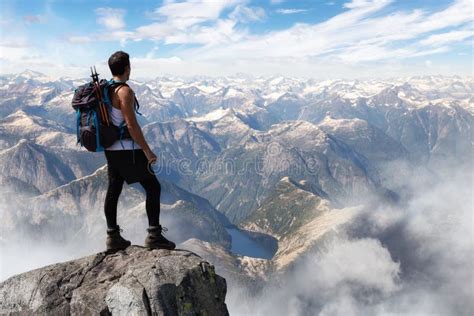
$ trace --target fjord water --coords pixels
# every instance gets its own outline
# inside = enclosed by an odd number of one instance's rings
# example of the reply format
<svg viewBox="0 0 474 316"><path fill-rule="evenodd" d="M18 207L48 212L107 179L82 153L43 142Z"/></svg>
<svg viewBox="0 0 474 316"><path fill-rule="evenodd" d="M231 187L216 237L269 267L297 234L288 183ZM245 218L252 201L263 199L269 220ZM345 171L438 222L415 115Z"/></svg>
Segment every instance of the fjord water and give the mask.
<svg viewBox="0 0 474 316"><path fill-rule="evenodd" d="M259 244L254 240L247 234L236 228L226 228L227 232L230 234L232 238L231 251L236 254L241 255L258 258L269 259L273 258L273 253L269 250Z"/></svg>

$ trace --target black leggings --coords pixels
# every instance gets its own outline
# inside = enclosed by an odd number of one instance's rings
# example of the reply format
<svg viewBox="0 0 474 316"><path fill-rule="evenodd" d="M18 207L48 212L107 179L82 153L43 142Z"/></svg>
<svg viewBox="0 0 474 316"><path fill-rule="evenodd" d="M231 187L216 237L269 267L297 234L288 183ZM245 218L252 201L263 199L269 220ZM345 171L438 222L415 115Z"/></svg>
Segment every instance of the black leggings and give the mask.
<svg viewBox="0 0 474 316"><path fill-rule="evenodd" d="M146 194L146 210L149 226L159 226L160 206L160 202L161 186L156 176L139 182L145 190ZM124 179L118 175L109 175L109 183L104 206L106 219L108 228L115 228L117 225L117 204L123 187Z"/></svg>

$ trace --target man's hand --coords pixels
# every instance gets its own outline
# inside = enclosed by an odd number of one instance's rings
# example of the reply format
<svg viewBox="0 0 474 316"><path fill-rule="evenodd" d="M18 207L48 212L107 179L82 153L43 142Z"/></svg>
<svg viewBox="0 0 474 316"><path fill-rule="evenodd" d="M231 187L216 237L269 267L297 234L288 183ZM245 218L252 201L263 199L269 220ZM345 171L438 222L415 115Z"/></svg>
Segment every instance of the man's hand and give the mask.
<svg viewBox="0 0 474 316"><path fill-rule="evenodd" d="M148 163L152 164L156 162L157 160L157 156L149 149L147 150L144 151L144 152L148 160Z"/></svg>

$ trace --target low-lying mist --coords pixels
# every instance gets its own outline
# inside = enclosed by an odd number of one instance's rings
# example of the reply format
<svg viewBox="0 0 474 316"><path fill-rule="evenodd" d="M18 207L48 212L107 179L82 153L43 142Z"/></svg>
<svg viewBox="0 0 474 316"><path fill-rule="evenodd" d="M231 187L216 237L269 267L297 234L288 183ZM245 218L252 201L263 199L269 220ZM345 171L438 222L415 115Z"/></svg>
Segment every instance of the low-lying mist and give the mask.
<svg viewBox="0 0 474 316"><path fill-rule="evenodd" d="M401 192L401 204L396 206L380 203L364 207L350 224L339 228L319 242L309 253L299 259L288 272L268 283L258 295L248 293L245 288L231 288L226 299L231 315L388 315L399 314L422 315L473 315L474 309L473 249L474 249L472 208L473 204L473 173L471 165L440 167L436 170L414 169L395 163L384 170L387 183Z"/></svg>
<svg viewBox="0 0 474 316"><path fill-rule="evenodd" d="M65 214L56 214L58 222L64 221L64 225L55 224L51 226L45 225L35 225L38 214L18 212L20 218L12 218L12 210L20 210L22 206L15 203L15 199L7 198L3 196L0 205L0 219L4 225L8 227L8 231L0 230L0 282L14 275L55 263L62 262L105 251L106 229L106 221L102 210L97 210L100 214L93 223L87 223L87 219L79 217L72 221L67 219ZM117 222L123 229L122 236L130 241L135 245L143 245L147 233L146 229L148 225L144 202L136 207L137 214L126 213L124 208L119 204ZM167 237L173 240L183 240L180 230L181 223L170 214L162 212L160 219L161 224L169 229L174 238ZM22 222L22 227L10 227L17 225ZM81 220L83 224L76 224ZM6 189L0 192L10 191Z"/></svg>

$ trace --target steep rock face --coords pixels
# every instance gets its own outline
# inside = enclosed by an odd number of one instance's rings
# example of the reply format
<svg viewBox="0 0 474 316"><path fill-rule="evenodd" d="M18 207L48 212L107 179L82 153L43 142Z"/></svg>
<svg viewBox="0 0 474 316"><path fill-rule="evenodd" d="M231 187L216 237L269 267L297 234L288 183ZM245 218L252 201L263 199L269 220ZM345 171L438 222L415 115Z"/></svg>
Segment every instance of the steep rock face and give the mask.
<svg viewBox="0 0 474 316"><path fill-rule="evenodd" d="M287 121L282 123L274 124L267 132L256 132L239 147L229 148L222 152L217 161L222 162L222 171L200 175L199 182L201 186L193 191L206 198L219 210L223 212L234 224L238 224L253 212L253 210L261 206L264 200L271 192L280 179L285 176L289 176L298 181L305 180L309 182L315 192L324 197L328 196L335 201L354 200L376 191L380 186L377 172L364 157L342 142L329 135L313 124L303 121Z"/></svg>
<svg viewBox="0 0 474 316"><path fill-rule="evenodd" d="M39 191L44 192L48 191L74 180L75 176L70 167L49 151L44 147L27 140L23 139L16 145L0 152L0 179L9 178L13 177L29 185L36 187Z"/></svg>
<svg viewBox="0 0 474 316"><path fill-rule="evenodd" d="M430 104L407 112L402 116L397 116L389 117L388 126L386 134L398 141L408 150L415 161L427 162L429 161L452 157L460 161L473 159L473 138L472 127L474 124L474 117L470 112L455 103L447 105L445 104Z"/></svg>
<svg viewBox="0 0 474 316"><path fill-rule="evenodd" d="M294 233L305 224L327 212L335 208L329 201L306 189L304 186L307 182L298 183L288 177L283 177L277 184L272 192L264 201L261 206L242 222L242 227L268 234L280 240Z"/></svg>
<svg viewBox="0 0 474 316"><path fill-rule="evenodd" d="M215 267L191 251L179 249L171 250L149 250L135 245L113 254L100 253L75 260L51 265L12 277L0 284L0 314L41 315L187 315L228 315L225 299L227 288L225 279L215 273Z"/></svg>
<svg viewBox="0 0 474 316"><path fill-rule="evenodd" d="M290 267L300 255L308 251L315 244L339 226L349 222L358 211L357 207L338 209L329 201L308 190L306 181L296 182L288 177L283 177L271 193L257 210L241 223L241 227L247 230L272 235L278 240L278 249L271 260L271 272L279 272Z"/></svg>
<svg viewBox="0 0 474 316"><path fill-rule="evenodd" d="M348 145L367 158L371 164L375 164L382 163L387 161L403 159L407 159L407 150L398 142L387 135L380 129L372 125L367 121L359 119L333 119L328 115L318 126L325 132L335 137Z"/></svg>

